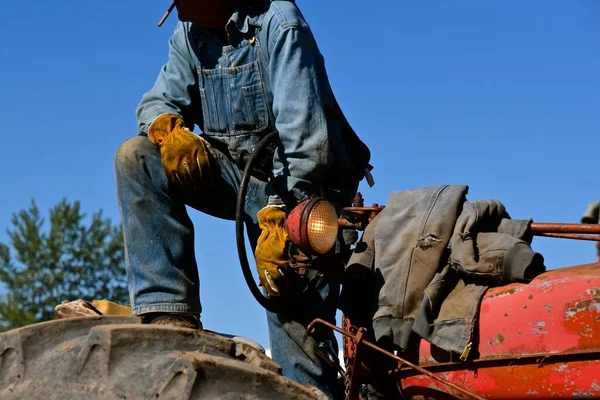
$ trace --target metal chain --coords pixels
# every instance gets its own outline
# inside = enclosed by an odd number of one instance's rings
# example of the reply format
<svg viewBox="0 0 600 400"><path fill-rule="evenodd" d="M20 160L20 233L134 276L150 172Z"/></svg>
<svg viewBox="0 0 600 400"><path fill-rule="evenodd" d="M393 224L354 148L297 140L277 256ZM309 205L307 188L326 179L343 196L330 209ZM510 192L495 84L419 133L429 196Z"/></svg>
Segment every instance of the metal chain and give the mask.
<svg viewBox="0 0 600 400"><path fill-rule="evenodd" d="M353 365L354 357L356 353L356 346L355 342L351 339L347 337L343 337L343 357L347 375L347 379L345 382L345 399L348 400L349 396L350 383L352 379L352 369ZM342 325L344 330L350 331L352 327L350 320L346 317L342 315ZM353 357L349 357L349 353L353 355Z"/></svg>

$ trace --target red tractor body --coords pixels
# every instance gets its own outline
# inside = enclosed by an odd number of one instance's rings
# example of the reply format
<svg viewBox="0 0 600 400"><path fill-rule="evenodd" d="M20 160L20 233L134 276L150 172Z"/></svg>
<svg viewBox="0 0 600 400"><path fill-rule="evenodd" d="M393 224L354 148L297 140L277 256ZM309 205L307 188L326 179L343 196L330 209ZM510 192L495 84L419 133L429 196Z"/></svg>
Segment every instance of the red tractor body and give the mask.
<svg viewBox="0 0 600 400"><path fill-rule="evenodd" d="M444 363L439 361L440 349L434 349L426 340L421 343L419 364L439 376L485 398L496 399L600 398L600 263L547 271L527 285L513 284L488 290L481 304L479 329L478 354L472 361ZM448 398L434 393L439 390L460 397L464 395L425 375L417 375L399 379L408 397L429 394L430 398Z"/></svg>

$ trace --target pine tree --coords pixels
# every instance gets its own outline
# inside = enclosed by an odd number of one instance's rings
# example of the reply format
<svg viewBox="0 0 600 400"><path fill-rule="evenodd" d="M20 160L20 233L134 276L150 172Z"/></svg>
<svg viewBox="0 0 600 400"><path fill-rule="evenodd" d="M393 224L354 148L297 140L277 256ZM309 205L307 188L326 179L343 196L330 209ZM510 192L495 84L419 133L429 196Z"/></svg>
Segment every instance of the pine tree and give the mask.
<svg viewBox="0 0 600 400"><path fill-rule="evenodd" d="M12 228L7 229L9 244L0 243L0 332L33 323L52 319L55 306L64 300L82 298L88 300L105 298L123 304L128 304L123 242L120 226L113 225L110 219L104 217L101 210L95 213L87 220L78 201L71 203L64 199L49 211L49 228L45 229L45 221L33 199L29 207L12 215Z"/></svg>

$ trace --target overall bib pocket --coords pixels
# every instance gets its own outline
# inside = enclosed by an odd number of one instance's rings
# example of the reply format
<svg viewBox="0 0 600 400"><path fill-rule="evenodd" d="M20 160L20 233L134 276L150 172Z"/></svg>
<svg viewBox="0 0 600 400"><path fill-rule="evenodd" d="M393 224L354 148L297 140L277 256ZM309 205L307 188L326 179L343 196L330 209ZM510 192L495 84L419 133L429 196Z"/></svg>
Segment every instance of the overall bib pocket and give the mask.
<svg viewBox="0 0 600 400"><path fill-rule="evenodd" d="M227 67L215 69L199 69L200 81L200 93L204 118L204 132L210 135L240 135L255 134L264 130L268 125L268 113L264 88L258 63L257 61L235 67Z"/></svg>

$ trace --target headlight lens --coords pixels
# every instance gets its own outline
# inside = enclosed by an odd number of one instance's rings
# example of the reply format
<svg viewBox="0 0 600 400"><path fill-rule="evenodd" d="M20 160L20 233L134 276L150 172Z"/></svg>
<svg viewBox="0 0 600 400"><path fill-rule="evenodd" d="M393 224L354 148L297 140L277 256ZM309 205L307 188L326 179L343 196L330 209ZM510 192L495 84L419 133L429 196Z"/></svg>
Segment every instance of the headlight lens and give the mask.
<svg viewBox="0 0 600 400"><path fill-rule="evenodd" d="M324 198L312 198L305 201L298 205L291 211L286 220L285 227L288 234L288 238L306 254L321 255L328 253L333 247L337 238L339 227L337 212L333 205Z"/></svg>
<svg viewBox="0 0 600 400"><path fill-rule="evenodd" d="M324 254L330 251L336 242L338 230L338 219L336 211L332 204L324 200L316 203L310 212L308 219L307 234L310 246L317 254Z"/></svg>

